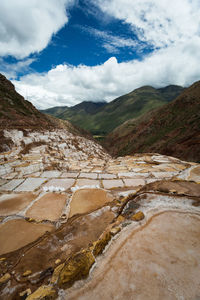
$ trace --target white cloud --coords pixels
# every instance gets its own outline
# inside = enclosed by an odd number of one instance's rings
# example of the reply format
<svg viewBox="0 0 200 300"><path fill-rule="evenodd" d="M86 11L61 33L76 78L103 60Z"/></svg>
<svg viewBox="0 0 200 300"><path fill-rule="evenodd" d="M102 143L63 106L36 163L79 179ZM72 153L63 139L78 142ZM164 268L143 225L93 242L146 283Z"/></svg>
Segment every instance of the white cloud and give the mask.
<svg viewBox="0 0 200 300"><path fill-rule="evenodd" d="M121 36L116 36L106 31L102 31L95 28L89 27L82 27L83 30L89 33L97 38L102 40L102 47L104 47L107 51L109 53L119 53L120 49L119 51L120 48L126 48L124 47L130 48L138 52L144 47L141 43L135 40L130 38L126 38Z"/></svg>
<svg viewBox="0 0 200 300"><path fill-rule="evenodd" d="M200 39L195 38L190 40L189 44L184 43L177 46L161 49L148 56L142 61L135 60L124 63L118 63L116 58L112 57L102 65L92 67L81 65L77 67L66 65L60 65L44 74L32 74L24 76L18 81L13 81L18 91L25 96L28 94L28 98L39 108L44 108L61 105L74 105L84 100L97 101L105 100L109 101L119 96L143 85L151 85L155 87L161 87L170 84L176 84L184 86L191 84L200 78L200 70L198 62L200 61Z"/></svg>
<svg viewBox="0 0 200 300"><path fill-rule="evenodd" d="M68 20L66 13L66 8L74 2L74 0L8 0L0 0L0 56L11 55L21 59L26 57L35 52L39 52L45 48L50 41L53 34L54 34L66 24Z"/></svg>
<svg viewBox="0 0 200 300"><path fill-rule="evenodd" d="M95 1L104 13L121 20L129 25L134 34L137 34L139 40L148 44L154 48L154 52L143 59L120 63L113 57L103 64L92 67L82 65L75 67L67 65L59 65L48 72L43 74L31 74L23 77L18 81L14 81L18 91L29 98L38 108L46 108L51 106L64 105L73 105L85 100L97 101L104 100L110 101L116 97L128 92L143 85L151 85L155 87L161 87L170 84L178 84L183 86L187 86L200 79L200 70L199 66L200 56L200 5L199 0L178 0L170 2L166 0L98 0ZM107 43L110 38L110 47L116 47L125 43L125 41L114 40L111 36L96 31L96 34L102 34Z"/></svg>
<svg viewBox="0 0 200 300"><path fill-rule="evenodd" d="M28 58L21 60L19 60L15 63L10 63L6 62L3 58L0 57L0 73L4 74L7 78L11 79L15 79L18 75L20 73L31 72L32 70L30 67L30 65L36 60L33 58Z"/></svg>
<svg viewBox="0 0 200 300"><path fill-rule="evenodd" d="M200 2L197 0L178 0L174 1L162 0L133 0L135 1L127 0L96 0L95 3L104 13L121 20L130 25L135 34L137 33L139 40L147 42L155 47L166 47L178 42L184 42L194 36L199 36L200 32Z"/></svg>

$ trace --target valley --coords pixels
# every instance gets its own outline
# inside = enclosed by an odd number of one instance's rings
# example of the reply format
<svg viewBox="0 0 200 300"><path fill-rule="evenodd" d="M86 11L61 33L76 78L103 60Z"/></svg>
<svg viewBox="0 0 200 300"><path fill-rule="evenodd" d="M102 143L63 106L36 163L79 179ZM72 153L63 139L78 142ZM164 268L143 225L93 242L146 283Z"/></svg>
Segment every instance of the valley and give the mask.
<svg viewBox="0 0 200 300"><path fill-rule="evenodd" d="M200 227L200 165L195 161L199 151L190 144L191 154L184 159L176 157L177 152L172 155L161 154L157 149L143 153L126 153L122 156L117 155L126 144L126 137L130 132L120 131L118 126L110 136L110 142L107 146L108 151L95 141L89 133L65 121L41 113L16 92L13 85L3 75L0 79L0 101L3 113L0 117L1 141L0 164L0 300L22 299L32 300L73 299L125 299L173 299L177 298L196 299L200 296L199 279L200 245L199 241ZM199 84L195 83L189 90L184 90L185 99L179 97L158 109L160 117L163 109L168 116L170 124L176 118L167 107L181 106L180 101L185 101L183 105L188 113L188 132L191 124L197 124ZM145 121L155 122L155 111L146 113L151 119L145 117ZM118 129L123 139L119 144L117 134L112 136ZM181 125L185 115L180 111L179 117ZM164 120L160 126L165 126Z"/></svg>
<svg viewBox="0 0 200 300"><path fill-rule="evenodd" d="M167 87L159 89L156 89L150 86L146 86L139 88L108 103L104 102L90 102L85 101L72 107L67 108L63 107L64 108L60 107L59 110L52 108L41 111L44 113L49 113L54 116L61 119L70 121L73 124L90 132L94 135L100 136L104 136L129 119L138 117L146 113L171 101L179 95L184 89L183 87L171 85Z"/></svg>

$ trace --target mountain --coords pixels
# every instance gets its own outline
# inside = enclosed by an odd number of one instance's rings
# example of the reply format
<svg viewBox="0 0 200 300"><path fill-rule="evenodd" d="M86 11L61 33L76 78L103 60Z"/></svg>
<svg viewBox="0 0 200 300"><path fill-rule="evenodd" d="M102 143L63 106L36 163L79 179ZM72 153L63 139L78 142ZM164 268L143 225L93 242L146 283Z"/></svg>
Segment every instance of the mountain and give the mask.
<svg viewBox="0 0 200 300"><path fill-rule="evenodd" d="M108 103L102 102L104 103L83 102L75 106L68 108L61 113L60 114L56 112L54 115L59 118L63 119L68 120L73 124L85 129L95 135L105 135L121 124L125 121L129 119L137 117L151 110L161 106L168 102L172 100L183 91L182 87L174 85L159 89L156 89L150 86L145 86L137 89ZM44 112L48 113L48 109Z"/></svg>
<svg viewBox="0 0 200 300"><path fill-rule="evenodd" d="M75 134L85 136L91 138L91 136L82 129L77 128L77 127L72 125L70 122L62 120L56 118L42 113L35 108L30 102L26 100L18 93L16 91L14 86L4 75L0 74L0 140L1 138L0 152L10 148L12 143L11 139L4 136L4 130L11 130L15 129L20 130L24 133L28 131L35 130L40 132L46 130L63 129Z"/></svg>
<svg viewBox="0 0 200 300"><path fill-rule="evenodd" d="M40 110L40 112L51 115L55 117L60 114L68 108L67 106L55 106L57 107L48 108L50 109Z"/></svg>
<svg viewBox="0 0 200 300"><path fill-rule="evenodd" d="M138 118L129 120L124 123L107 136L105 144L112 154L119 156L141 152L155 152L172 156L192 161L200 161L200 80L184 91L173 101L151 112L149 112Z"/></svg>
<svg viewBox="0 0 200 300"><path fill-rule="evenodd" d="M18 128L26 126L28 128L47 127L52 126L51 122L48 117L45 116L36 109L30 102L26 100L19 94L15 90L15 86L0 73L0 128L6 129L9 128Z"/></svg>

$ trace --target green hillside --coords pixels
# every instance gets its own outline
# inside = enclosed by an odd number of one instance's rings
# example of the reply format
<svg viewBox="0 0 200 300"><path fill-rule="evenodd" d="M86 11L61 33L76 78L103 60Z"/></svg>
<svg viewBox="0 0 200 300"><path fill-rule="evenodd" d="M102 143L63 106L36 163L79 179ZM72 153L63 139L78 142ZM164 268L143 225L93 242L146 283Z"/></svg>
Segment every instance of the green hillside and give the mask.
<svg viewBox="0 0 200 300"><path fill-rule="evenodd" d="M56 117L68 108L67 106L55 106L57 107L53 107L45 110L40 110L40 112L51 115L55 117Z"/></svg>
<svg viewBox="0 0 200 300"><path fill-rule="evenodd" d="M91 132L94 135L102 135L104 136L110 132L115 128L127 120L141 116L147 112L159 107L167 103L172 100L183 91L183 88L179 86L170 86L160 89L156 89L150 86L145 86L135 90L130 93L120 97L108 103L102 102L104 103L83 102L75 106L67 108L61 113L57 113L57 111L54 107L55 111L54 116L69 121L73 124ZM48 113L48 110L45 111ZM51 111L52 114L52 108Z"/></svg>
<svg viewBox="0 0 200 300"><path fill-rule="evenodd" d="M120 156L143 152L155 152L173 156L192 161L200 161L200 80L187 89L173 101L151 112L149 112L135 119L128 120L118 127L106 137L105 146L113 155Z"/></svg>

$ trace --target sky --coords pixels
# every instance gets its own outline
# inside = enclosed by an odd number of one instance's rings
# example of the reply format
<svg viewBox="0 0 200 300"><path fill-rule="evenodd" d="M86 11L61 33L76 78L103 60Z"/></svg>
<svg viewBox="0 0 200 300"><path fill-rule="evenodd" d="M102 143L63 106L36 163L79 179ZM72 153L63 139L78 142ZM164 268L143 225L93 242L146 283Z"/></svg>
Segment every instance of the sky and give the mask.
<svg viewBox="0 0 200 300"><path fill-rule="evenodd" d="M200 79L200 0L72 0L0 0L0 72L13 82L17 91L30 101L39 109L44 109L55 106L72 106L84 101L110 101L137 88L146 85L150 85L156 88L174 84L186 87Z"/></svg>

